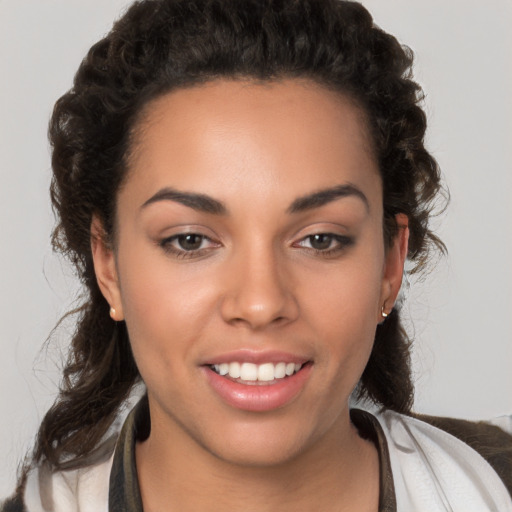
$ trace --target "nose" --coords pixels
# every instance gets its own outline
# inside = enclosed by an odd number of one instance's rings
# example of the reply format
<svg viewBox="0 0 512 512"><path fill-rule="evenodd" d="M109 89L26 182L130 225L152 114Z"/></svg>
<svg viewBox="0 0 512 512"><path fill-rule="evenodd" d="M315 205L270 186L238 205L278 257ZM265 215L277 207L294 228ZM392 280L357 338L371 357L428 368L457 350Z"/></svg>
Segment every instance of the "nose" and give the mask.
<svg viewBox="0 0 512 512"><path fill-rule="evenodd" d="M285 264L279 262L277 257L271 249L257 251L253 250L241 254L231 260L226 271L227 275L226 282L227 287L221 307L221 313L225 321L233 325L244 325L254 330L260 330L272 326L283 325L293 321L297 318L299 311L298 303L293 292L293 280Z"/></svg>

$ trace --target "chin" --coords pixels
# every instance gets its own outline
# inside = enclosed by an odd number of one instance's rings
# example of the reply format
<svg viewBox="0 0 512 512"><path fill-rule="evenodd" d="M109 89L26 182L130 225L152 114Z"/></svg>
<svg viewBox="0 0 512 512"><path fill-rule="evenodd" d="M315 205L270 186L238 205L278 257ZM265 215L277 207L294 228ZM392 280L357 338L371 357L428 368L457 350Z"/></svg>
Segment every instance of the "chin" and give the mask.
<svg viewBox="0 0 512 512"><path fill-rule="evenodd" d="M230 428L226 425L220 436L213 436L209 439L198 439L199 443L216 458L229 464L250 468L264 468L277 467L289 463L303 455L317 443L323 434L324 430L298 420L292 421L288 418L270 418L263 421L259 417L257 421L253 421L233 424Z"/></svg>
<svg viewBox="0 0 512 512"><path fill-rule="evenodd" d="M225 463L243 468L269 468L281 466L291 462L299 456L304 450L304 448L282 440L272 439L267 439L260 443L245 443L243 446L236 443L230 443L229 447L219 448L215 451L211 451L212 455Z"/></svg>

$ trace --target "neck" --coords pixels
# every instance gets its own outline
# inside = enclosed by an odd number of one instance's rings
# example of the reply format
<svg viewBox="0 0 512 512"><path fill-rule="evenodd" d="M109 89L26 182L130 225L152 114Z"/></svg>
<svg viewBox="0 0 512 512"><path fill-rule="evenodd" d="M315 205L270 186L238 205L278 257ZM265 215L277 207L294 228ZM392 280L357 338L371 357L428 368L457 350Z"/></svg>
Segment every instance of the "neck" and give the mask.
<svg viewBox="0 0 512 512"><path fill-rule="evenodd" d="M221 459L185 437L177 441L176 432L171 438L175 441L171 444L161 441L170 437L153 431L147 440L136 445L136 456L139 481L145 512L182 510L199 511L212 509L243 510L247 512L263 512L307 510L338 511L376 511L378 507L379 477L377 450L371 442L363 440L350 422L348 417L340 421L313 446L289 460L277 464L254 466L235 464Z"/></svg>

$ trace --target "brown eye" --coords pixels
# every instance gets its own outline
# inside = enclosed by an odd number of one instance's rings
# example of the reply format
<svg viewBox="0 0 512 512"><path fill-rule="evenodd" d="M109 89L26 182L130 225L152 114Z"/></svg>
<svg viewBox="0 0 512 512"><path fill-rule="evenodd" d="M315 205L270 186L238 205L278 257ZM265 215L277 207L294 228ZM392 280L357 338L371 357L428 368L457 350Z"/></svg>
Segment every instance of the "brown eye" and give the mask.
<svg viewBox="0 0 512 512"><path fill-rule="evenodd" d="M319 233L315 234L309 235L294 244L295 247L299 247L309 251L319 256L331 258L343 254L343 252L355 243L354 238L349 236L330 233Z"/></svg>
<svg viewBox="0 0 512 512"><path fill-rule="evenodd" d="M214 241L206 235L190 232L192 233L183 233L177 234L159 241L160 247L167 253L179 259L190 259L203 257L215 249L222 245L218 242Z"/></svg>
<svg viewBox="0 0 512 512"><path fill-rule="evenodd" d="M184 234L176 237L176 241L180 249L187 251L192 251L200 249L205 237L201 235L195 234Z"/></svg>
<svg viewBox="0 0 512 512"><path fill-rule="evenodd" d="M319 250L326 250L330 248L333 241L333 236L329 234L316 234L309 237L310 246L314 249Z"/></svg>

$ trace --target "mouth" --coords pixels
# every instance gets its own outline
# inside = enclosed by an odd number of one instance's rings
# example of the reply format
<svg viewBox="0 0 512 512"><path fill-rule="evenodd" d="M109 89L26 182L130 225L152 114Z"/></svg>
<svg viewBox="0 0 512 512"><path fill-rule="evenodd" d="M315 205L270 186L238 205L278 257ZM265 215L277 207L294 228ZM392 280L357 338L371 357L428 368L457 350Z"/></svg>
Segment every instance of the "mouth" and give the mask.
<svg viewBox="0 0 512 512"><path fill-rule="evenodd" d="M214 392L224 403L237 409L254 412L267 412L284 407L295 401L305 388L312 372L313 361L291 357L283 359L275 354L266 360L261 357L256 358L256 361L238 361L235 354L231 359L225 356L222 361L210 361L202 367L207 381Z"/></svg>
<svg viewBox="0 0 512 512"><path fill-rule="evenodd" d="M306 365L311 363L278 362L278 363L267 362L262 364L235 361L209 365L210 370L218 375L244 385L267 385L276 384L298 373Z"/></svg>

